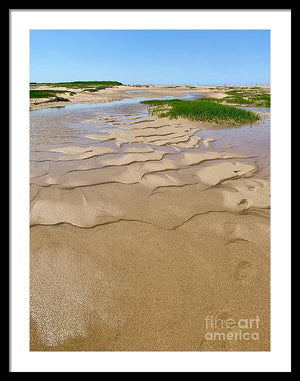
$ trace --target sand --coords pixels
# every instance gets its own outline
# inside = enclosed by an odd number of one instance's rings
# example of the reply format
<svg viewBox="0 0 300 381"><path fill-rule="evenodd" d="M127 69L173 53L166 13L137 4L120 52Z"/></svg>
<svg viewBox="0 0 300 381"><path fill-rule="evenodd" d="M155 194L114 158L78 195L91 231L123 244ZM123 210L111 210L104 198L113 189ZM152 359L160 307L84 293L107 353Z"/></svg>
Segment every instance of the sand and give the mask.
<svg viewBox="0 0 300 381"><path fill-rule="evenodd" d="M256 176L259 169L253 160L244 153L229 148L224 151L215 148L214 125L152 117L142 119L138 114L95 115L84 122L94 123L95 133L85 135L91 145L60 145L42 150L34 149L31 153L31 211L30 215L31 235L31 351L265 351L270 349L269 319L270 179ZM248 332L246 328L217 329L236 334L237 339L209 340L206 335L213 330L205 325L208 316L223 322L229 319L254 319L259 317L260 325L249 332L259 332L259 339L239 339L241 333ZM156 93L172 95L186 90L161 88ZM201 138L201 132L211 128L211 137Z"/></svg>
<svg viewBox="0 0 300 381"><path fill-rule="evenodd" d="M208 97L217 98L222 98L228 96L224 93L223 86L205 85L196 85L192 88L188 86L182 85L176 87L172 87L165 85L152 85L149 87L144 86L138 87L127 85L121 85L95 92L86 92L81 89L60 87L38 86L34 88L37 90L51 90L55 89L65 91L67 93L61 93L58 95L69 101L65 102L49 102L49 98L30 99L30 110L36 110L44 108L61 107L68 105L80 103L89 104L102 103L116 101L128 98L133 98L144 97L142 98L162 97L171 95L175 97L182 97L188 94L202 94ZM70 91L76 94L74 95L70 95ZM262 88L266 86L258 86Z"/></svg>
<svg viewBox="0 0 300 381"><path fill-rule="evenodd" d="M126 98L149 97L161 97L172 94L177 97L181 97L188 93L195 93L199 92L201 93L207 91L207 86L198 86L194 89L191 89L185 86L170 89L168 86L161 86L141 87L127 86L124 85L120 86L116 86L96 92L85 92L81 89L77 89L61 87L58 87L54 89L65 91L67 92L58 94L65 99L68 99L68 102L49 102L49 98L30 99L30 110L35 110L43 108L62 107L72 104L81 103L91 104L115 101L121 100ZM34 88L37 90L53 90L53 88L48 86L39 86ZM70 92L76 93L74 95L70 96ZM134 91L142 91L142 93L137 93Z"/></svg>

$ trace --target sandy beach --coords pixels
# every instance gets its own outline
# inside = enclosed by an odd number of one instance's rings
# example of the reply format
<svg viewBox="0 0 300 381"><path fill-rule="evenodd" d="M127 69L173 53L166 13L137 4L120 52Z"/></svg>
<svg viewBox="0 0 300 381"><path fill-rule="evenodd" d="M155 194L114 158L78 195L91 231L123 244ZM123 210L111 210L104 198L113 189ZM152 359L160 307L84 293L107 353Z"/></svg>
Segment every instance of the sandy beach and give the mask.
<svg viewBox="0 0 300 381"><path fill-rule="evenodd" d="M163 85L141 86L139 87L127 85L120 86L116 86L96 92L86 92L81 89L73 88L71 92L75 95L70 95L70 88L62 87L55 87L55 90L64 91L63 96L69 102L49 102L49 99L45 98L37 99L32 98L30 101L30 110L36 110L44 108L63 107L73 104L81 103L86 104L92 104L116 101L128 98L135 98L141 96L146 97L162 97L170 95L170 94L175 97L182 97L186 94L193 93L203 94L208 97L218 98L222 98L227 96L223 90L225 86L203 85L195 85L191 86L181 85L173 86ZM34 90L53 90L53 87L49 86L35 86ZM259 88L268 88L268 86L256 86ZM243 86L246 88L253 88L253 86Z"/></svg>
<svg viewBox="0 0 300 381"><path fill-rule="evenodd" d="M84 93L79 90L65 102L46 103L43 99L31 101L30 203L31 283L31 351L268 351L270 347L270 300L269 296L270 270L270 204L269 139L270 117L269 109L256 110L263 119L258 125L236 127L178 119L159 118L147 113L147 106L134 101L139 98L183 97L190 93L219 98L225 96L221 86L160 86L150 87L118 86L95 93ZM232 339L210 339L210 333L233 333ZM228 320L244 322L229 328L224 326ZM256 327L244 325L256 318ZM258 333L259 338L251 338L252 333Z"/></svg>

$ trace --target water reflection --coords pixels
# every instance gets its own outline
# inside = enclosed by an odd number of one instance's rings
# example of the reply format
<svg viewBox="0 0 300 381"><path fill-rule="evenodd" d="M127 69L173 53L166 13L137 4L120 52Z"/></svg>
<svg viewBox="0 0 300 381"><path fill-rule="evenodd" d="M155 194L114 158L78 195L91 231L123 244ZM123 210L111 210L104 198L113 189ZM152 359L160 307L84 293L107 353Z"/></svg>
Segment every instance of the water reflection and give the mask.
<svg viewBox="0 0 300 381"><path fill-rule="evenodd" d="M138 98L129 98L118 101L96 104L76 104L59 108L52 108L36 110L30 112L30 139L31 149L49 148L67 144L91 145L91 140L84 137L84 135L95 133L95 125L88 123L84 120L96 118L101 114L106 114L110 115L117 114L138 114L142 117L148 117L148 106L139 102L144 100L157 99L157 97L151 98ZM192 100L202 96L202 94L188 94L178 99ZM175 99L175 97L163 97L166 99ZM103 127L103 123L97 124ZM94 141L92 144L96 144Z"/></svg>
<svg viewBox="0 0 300 381"><path fill-rule="evenodd" d="M118 129L117 125L113 126L96 119L100 115L135 114L140 117L144 118L148 116L148 105L139 103L143 100L156 99L158 98L140 98L130 98L107 103L95 104L77 104L60 108L55 108L37 110L30 113L30 128L31 150L41 150L59 146L70 145L91 146L93 145L106 144L110 145L115 143L109 142L105 143L85 138L85 135L98 133L105 128ZM256 158L257 164L263 167L268 167L270 153L270 119L264 117L263 113L269 113L271 109L267 108L240 107L248 110L261 113L262 123L258 124L248 125L236 128L225 128L221 126L218 129L197 131L196 135L201 136L203 139L211 137L216 139L212 146L213 149L219 151L231 151L240 152ZM203 96L202 94L196 93L190 93L179 99L192 100ZM202 143L200 150L209 150ZM94 124L86 121L89 119L96 120ZM163 99L175 99L175 97L169 96Z"/></svg>

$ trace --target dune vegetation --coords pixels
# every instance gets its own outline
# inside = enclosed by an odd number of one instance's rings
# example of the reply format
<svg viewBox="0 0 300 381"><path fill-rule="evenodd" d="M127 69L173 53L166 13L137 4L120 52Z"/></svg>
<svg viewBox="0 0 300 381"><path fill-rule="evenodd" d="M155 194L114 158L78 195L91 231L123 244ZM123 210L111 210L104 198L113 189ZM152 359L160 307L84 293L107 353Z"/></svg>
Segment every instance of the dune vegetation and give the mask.
<svg viewBox="0 0 300 381"><path fill-rule="evenodd" d="M219 100L228 103L242 105L246 106L263 107L270 107L270 93L266 92L264 89L255 87L250 87L246 88L242 88L232 89L226 91L226 97Z"/></svg>
<svg viewBox="0 0 300 381"><path fill-rule="evenodd" d="M122 83L117 81L75 81L71 82L64 82L48 83L44 83L30 82L30 98L45 98L58 96L55 94L68 92L64 90L36 90L36 87L43 86L52 87L50 88L64 87L70 89L79 89L83 91L90 92L96 92L111 87L115 86L122 85ZM69 95L74 95L77 93L69 92Z"/></svg>
<svg viewBox="0 0 300 381"><path fill-rule="evenodd" d="M68 101L68 99L63 98L57 95L60 94L65 94L66 92L67 91L61 90L30 90L29 95L30 93L30 98L51 98L49 99L53 98L56 101ZM72 95L71 91L70 93L68 92L71 96Z"/></svg>
<svg viewBox="0 0 300 381"><path fill-rule="evenodd" d="M117 81L74 81L72 82L63 82L43 83L45 82L39 83L35 82L31 82L30 85L41 86L60 87L77 88L81 89L84 88L95 87L100 86L98 87L106 86L104 87L122 85L122 83Z"/></svg>

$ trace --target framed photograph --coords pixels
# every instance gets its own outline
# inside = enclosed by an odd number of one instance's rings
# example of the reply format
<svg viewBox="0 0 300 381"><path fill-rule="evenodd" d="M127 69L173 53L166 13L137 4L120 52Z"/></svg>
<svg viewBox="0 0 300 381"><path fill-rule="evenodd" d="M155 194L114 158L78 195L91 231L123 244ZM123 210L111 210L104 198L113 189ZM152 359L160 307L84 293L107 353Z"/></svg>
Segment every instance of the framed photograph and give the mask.
<svg viewBox="0 0 300 381"><path fill-rule="evenodd" d="M290 371L290 259L291 27L291 10L60 10L10 10L10 95L11 185L11 371L77 371L118 372L122 371L225 372Z"/></svg>

